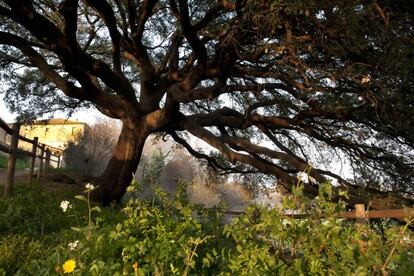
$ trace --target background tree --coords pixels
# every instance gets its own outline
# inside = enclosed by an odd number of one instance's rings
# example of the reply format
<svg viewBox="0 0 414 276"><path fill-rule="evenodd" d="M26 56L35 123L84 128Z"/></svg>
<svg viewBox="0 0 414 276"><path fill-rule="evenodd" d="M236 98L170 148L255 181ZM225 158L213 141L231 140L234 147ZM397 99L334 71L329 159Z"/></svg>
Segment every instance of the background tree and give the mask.
<svg viewBox="0 0 414 276"><path fill-rule="evenodd" d="M78 137L73 141L70 141L69 144L64 153L64 157L65 167L81 172L86 176L93 177L99 176L103 172L109 161L114 147L116 143L120 128L116 121L108 119L100 119L90 127L86 128L84 133Z"/></svg>
<svg viewBox="0 0 414 276"><path fill-rule="evenodd" d="M319 184L330 177L356 194L355 188L361 186L397 192L412 193L414 176L413 81L413 6L410 1L320 1L306 0L284 1L223 0L219 1L177 0L62 0L1 0L0 5L0 37L3 80L7 83L5 89L11 102L46 103L51 109L58 106L75 107L89 102L104 114L122 121L122 130L111 159L101 178L97 180L100 187L95 196L104 203L121 199L139 162L144 142L150 133L163 132L181 144L194 156L205 159L210 165L223 172L253 173L260 172L274 176L287 191L295 184L297 173L308 168L312 153L307 145L323 151L323 157L330 160L334 153L351 163L354 179L344 179L334 172L313 165L310 174L315 181L305 185L305 192L315 195ZM203 140L216 149L219 154L208 155L193 148L186 138L186 132Z"/></svg>

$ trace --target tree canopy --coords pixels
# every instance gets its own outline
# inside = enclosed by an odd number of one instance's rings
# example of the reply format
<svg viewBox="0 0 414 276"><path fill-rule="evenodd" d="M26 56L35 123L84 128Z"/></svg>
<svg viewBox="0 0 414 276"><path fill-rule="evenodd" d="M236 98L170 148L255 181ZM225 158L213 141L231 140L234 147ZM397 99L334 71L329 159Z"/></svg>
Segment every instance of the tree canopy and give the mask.
<svg viewBox="0 0 414 276"><path fill-rule="evenodd" d="M299 172L306 170L314 181L305 184L305 192L317 194L318 183L334 178L341 187L353 188L357 187L410 194L414 193L414 35L414 9L411 1L390 1L238 0L82 0L1 0L0 5L0 45L1 75L9 104L17 110L32 116L63 107L73 108L91 104L105 115L122 120L123 128L111 160L99 183L98 198L105 203L119 199L123 194L139 161L145 139L152 133L164 133L185 147L189 152L223 173L234 172L245 174L258 172L274 176L279 186L290 191ZM324 162L331 162L338 156L349 163L354 177L345 179L336 172L320 167L321 162L312 163L316 151ZM185 134L190 134L204 141L217 150L216 154L209 155L191 146ZM23 109L22 103L30 103Z"/></svg>

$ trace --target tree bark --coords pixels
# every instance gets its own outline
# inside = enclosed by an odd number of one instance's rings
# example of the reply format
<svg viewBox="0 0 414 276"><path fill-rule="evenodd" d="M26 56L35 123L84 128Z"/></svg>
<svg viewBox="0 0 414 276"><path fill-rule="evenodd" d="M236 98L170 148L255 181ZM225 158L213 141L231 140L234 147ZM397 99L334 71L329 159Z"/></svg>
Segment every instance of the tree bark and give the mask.
<svg viewBox="0 0 414 276"><path fill-rule="evenodd" d="M143 123L135 119L124 119L122 129L117 143L113 151L112 156L103 174L93 182L99 187L91 194L93 200L101 202L103 205L107 205L114 201L119 202L124 194L131 181L139 163L145 141L149 134L150 134Z"/></svg>

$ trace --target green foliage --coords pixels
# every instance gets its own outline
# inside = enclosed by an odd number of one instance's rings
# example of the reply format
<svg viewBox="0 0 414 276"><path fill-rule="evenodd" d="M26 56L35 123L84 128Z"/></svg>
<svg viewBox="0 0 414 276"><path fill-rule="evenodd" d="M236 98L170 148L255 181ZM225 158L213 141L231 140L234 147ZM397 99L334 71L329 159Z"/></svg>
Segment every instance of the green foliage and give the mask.
<svg viewBox="0 0 414 276"><path fill-rule="evenodd" d="M258 206L250 206L243 215L226 225L222 223L223 213L221 209L207 209L189 204L184 185L181 185L174 197L157 188L154 200L131 199L119 212L115 207L97 208L88 199L88 189L85 196L75 196L69 193L53 198L39 191L38 186L18 188L13 198L0 201L1 226L0 231L0 274L12 274L51 275L62 274L62 264L69 259L76 261L75 275L84 275L275 275L356 274L361 275L385 273L411 275L414 270L412 261L414 236L408 226L410 222L400 224L390 221L380 221L366 225L358 225L351 221L336 218L337 213L346 210L343 202L333 203L333 198L337 198L330 185L321 185L319 196L313 200L304 198L301 187L296 188L293 195L284 199L283 207L278 209L268 209ZM59 207L60 200L69 199L72 207L63 212ZM294 219L284 214L295 211L306 215L306 219ZM133 190L141 189L136 182L128 189ZM17 212L7 211L11 208Z"/></svg>
<svg viewBox="0 0 414 276"><path fill-rule="evenodd" d="M2 198L0 201L0 235L11 233L38 236L52 233L61 229L70 226L70 218L63 216L58 204L56 204L60 197L56 197L52 199L49 193L40 190L40 189L37 183L32 186L15 185L12 197L6 199Z"/></svg>
<svg viewBox="0 0 414 276"><path fill-rule="evenodd" d="M58 204L59 196L51 198L50 194L41 191L37 185L31 186L27 186L15 185L12 198L0 199L0 276L2 269L8 276L18 270L24 272L33 260L43 260L51 253L58 244L64 242L67 236L72 234L68 229L73 222L70 217L63 216Z"/></svg>
<svg viewBox="0 0 414 276"><path fill-rule="evenodd" d="M18 183L14 188L12 197L5 199L1 197L0 202L0 274L10 275L17 273L23 275L47 275L53 272L61 257L58 251L63 246L67 249L67 244L72 241L77 239L80 235L74 231L69 227L87 224L88 218L82 214L87 214L87 209L86 205L78 204L71 204L72 208L65 214L59 206L61 201L65 199L72 200L76 194L63 190L64 193L59 193L51 195L52 193L44 191L39 183L35 183L30 186L24 185ZM119 216L117 209L106 209L102 216L106 217L99 220L103 226L106 219L116 221ZM2 188L0 192L2 195Z"/></svg>
<svg viewBox="0 0 414 276"><path fill-rule="evenodd" d="M16 160L16 169L18 170L23 169L28 167L28 162L26 158L22 157ZM6 155L0 154L0 168L7 168L8 161L8 157Z"/></svg>
<svg viewBox="0 0 414 276"><path fill-rule="evenodd" d="M140 177L141 182L147 185L154 185L160 183L160 179L162 171L165 165L165 161L169 153L164 153L160 150L154 152L151 156L147 157L143 157L140 163L138 170L140 173L139 177Z"/></svg>
<svg viewBox="0 0 414 276"><path fill-rule="evenodd" d="M226 226L225 231L235 244L235 250L230 251L228 267L232 274L255 275L274 273L285 275L314 275L337 274L342 275L352 273L364 275L389 271L397 272L401 269L413 269L413 264L404 260L414 253L412 249L408 249L408 244L402 241L403 236L413 238L412 233L407 233L407 229L396 225L389 227L384 234L385 238L372 228L361 225L355 225L343 219L338 219L335 215L344 210L344 204L331 203L332 189L326 185L321 188L319 197L313 201L309 201L301 195L301 191L296 190L294 197L285 199L284 206L292 210L298 210L302 214L306 214L307 219L294 219L286 218L283 213L255 208L248 209L246 216L242 217L232 225Z"/></svg>
<svg viewBox="0 0 414 276"><path fill-rule="evenodd" d="M50 249L46 243L38 240L33 240L26 235L18 234L9 234L11 235L2 236L0 239L0 246L1 250L0 257L0 275L2 275L2 271L8 275L15 271L19 267L21 271L25 271L25 267L28 260L33 260L40 259L44 258L44 254L50 250Z"/></svg>

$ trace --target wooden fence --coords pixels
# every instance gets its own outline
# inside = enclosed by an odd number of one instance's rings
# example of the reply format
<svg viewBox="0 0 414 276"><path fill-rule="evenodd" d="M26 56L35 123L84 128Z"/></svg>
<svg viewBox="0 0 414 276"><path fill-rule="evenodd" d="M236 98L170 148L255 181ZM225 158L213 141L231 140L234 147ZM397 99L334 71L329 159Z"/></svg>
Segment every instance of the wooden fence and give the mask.
<svg viewBox="0 0 414 276"><path fill-rule="evenodd" d="M356 219L358 223L366 223L368 219L389 218L401 220L412 218L414 218L414 208L396 209L391 209L375 210L365 211L365 204L355 204L355 211L344 212L337 215L338 218L351 219ZM305 219L309 216L307 214L286 213L283 215L290 218L299 219ZM232 211L230 210L225 212L225 214L232 215L240 215L246 213L242 211Z"/></svg>
<svg viewBox="0 0 414 276"><path fill-rule="evenodd" d="M39 160L39 167L36 175L37 179L41 179L41 177L45 175L47 170L50 166L50 162L56 162L59 169L61 161L62 150L48 145L44 144L38 142L38 137L36 137L32 140L22 136L19 134L20 130L20 123L14 123L12 128L0 118L0 129L3 129L7 134L11 135L11 140L10 145L0 142L0 151L4 152L9 154L8 160L6 181L4 189L4 197L8 196L11 192L14 180L16 163L17 153L21 153L30 157L30 161L27 181L30 185L34 176L35 164L37 157ZM18 146L19 140L26 142L32 145L32 148L30 152L25 150L19 149Z"/></svg>

